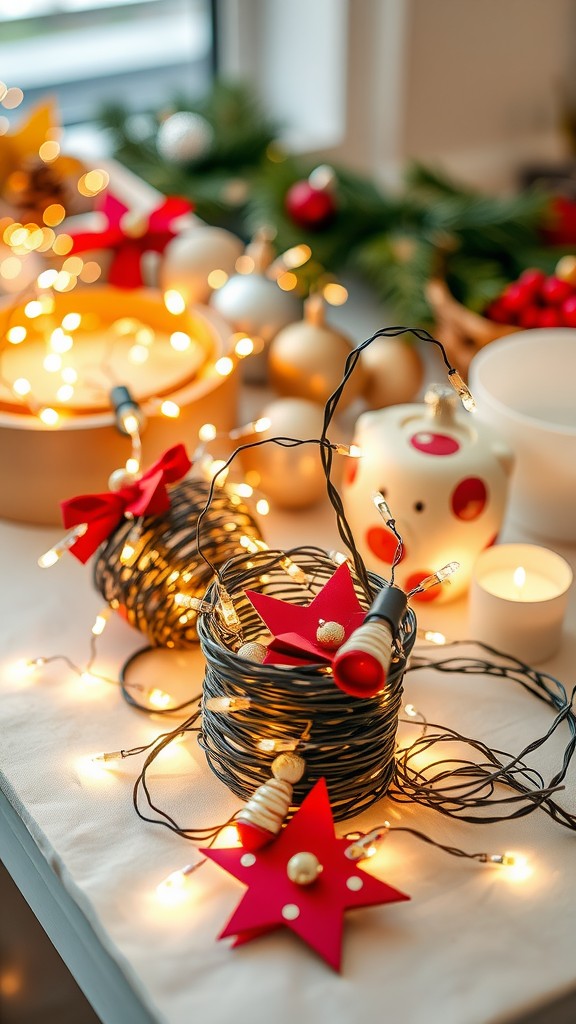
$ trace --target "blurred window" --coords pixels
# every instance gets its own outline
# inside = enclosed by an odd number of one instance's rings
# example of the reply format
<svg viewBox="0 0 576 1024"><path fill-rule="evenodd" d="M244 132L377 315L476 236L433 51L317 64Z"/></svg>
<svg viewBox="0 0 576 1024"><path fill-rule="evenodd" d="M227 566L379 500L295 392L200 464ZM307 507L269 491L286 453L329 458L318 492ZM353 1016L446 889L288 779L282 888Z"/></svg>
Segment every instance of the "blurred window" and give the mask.
<svg viewBox="0 0 576 1024"><path fill-rule="evenodd" d="M25 91L22 111L49 95L57 96L62 123L70 125L88 121L96 115L103 104L118 101L136 112L159 107L175 95L198 95L210 87L213 64L212 0L0 0L0 80Z"/></svg>

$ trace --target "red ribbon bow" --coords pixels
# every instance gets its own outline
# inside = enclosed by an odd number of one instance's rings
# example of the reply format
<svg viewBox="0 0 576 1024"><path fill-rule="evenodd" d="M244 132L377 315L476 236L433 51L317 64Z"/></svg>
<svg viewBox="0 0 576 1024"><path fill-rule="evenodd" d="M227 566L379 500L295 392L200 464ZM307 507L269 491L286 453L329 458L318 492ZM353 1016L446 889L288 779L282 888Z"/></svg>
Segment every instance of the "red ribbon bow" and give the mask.
<svg viewBox="0 0 576 1024"><path fill-rule="evenodd" d="M163 252L167 244L177 234L171 223L177 218L192 211L193 207L187 200L176 197L169 197L159 206L146 216L141 224L130 223L130 209L110 193L105 193L100 209L109 223L102 231L70 232L73 242L71 253L79 253L94 249L115 249L108 276L109 283L118 287L133 288L142 286L141 255L147 251Z"/></svg>
<svg viewBox="0 0 576 1024"><path fill-rule="evenodd" d="M80 524L87 524L87 531L72 544L69 550L84 564L103 541L107 539L127 514L136 517L162 514L170 508L170 500L166 486L184 477L192 465L183 445L179 444L166 451L137 481L117 491L75 497L60 503L64 525L68 530Z"/></svg>

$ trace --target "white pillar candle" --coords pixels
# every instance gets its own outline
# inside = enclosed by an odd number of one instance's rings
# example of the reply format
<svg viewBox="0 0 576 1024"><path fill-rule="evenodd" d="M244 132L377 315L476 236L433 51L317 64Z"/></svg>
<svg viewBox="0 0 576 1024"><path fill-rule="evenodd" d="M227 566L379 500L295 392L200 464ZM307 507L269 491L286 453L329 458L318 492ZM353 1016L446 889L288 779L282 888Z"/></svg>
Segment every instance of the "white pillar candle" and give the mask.
<svg viewBox="0 0 576 1024"><path fill-rule="evenodd" d="M560 647L563 622L573 575L570 566L557 553L542 547L524 544L496 545L484 551L475 563L470 598L470 636L515 656L528 663L540 662L552 656Z"/></svg>

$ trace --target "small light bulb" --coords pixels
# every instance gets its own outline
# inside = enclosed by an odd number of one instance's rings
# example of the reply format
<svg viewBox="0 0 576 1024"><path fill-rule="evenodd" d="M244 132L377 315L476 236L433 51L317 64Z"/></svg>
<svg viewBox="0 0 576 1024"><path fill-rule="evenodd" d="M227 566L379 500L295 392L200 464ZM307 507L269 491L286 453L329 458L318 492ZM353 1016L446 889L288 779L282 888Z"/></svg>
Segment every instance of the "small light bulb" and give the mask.
<svg viewBox="0 0 576 1024"><path fill-rule="evenodd" d="M125 467L127 472L135 476L139 472L140 466L139 460L134 457L130 457L126 460Z"/></svg>
<svg viewBox="0 0 576 1024"><path fill-rule="evenodd" d="M134 414L130 413L127 413L121 416L122 424L125 430L129 435L136 434L138 431L139 425L138 420Z"/></svg>
<svg viewBox="0 0 576 1024"><path fill-rule="evenodd" d="M254 347L254 343L252 339L248 337L240 337L235 345L235 352L238 357L242 359L252 354Z"/></svg>
<svg viewBox="0 0 576 1024"><path fill-rule="evenodd" d="M221 696L217 697L211 697L204 700L204 707L208 710L219 713L232 713L248 709L251 704L251 699L246 697L228 697Z"/></svg>
<svg viewBox="0 0 576 1024"><path fill-rule="evenodd" d="M198 436L200 440L206 443L212 441L217 435L217 430L215 425L211 423L206 423L201 426Z"/></svg>
<svg viewBox="0 0 576 1024"><path fill-rule="evenodd" d="M425 592L437 584L448 580L450 576L460 568L460 562L453 561L449 563L436 572L425 578L410 592L409 597L416 593L420 593Z"/></svg>
<svg viewBox="0 0 576 1024"><path fill-rule="evenodd" d="M393 521L393 517L390 509L383 495L379 492L374 492L372 496L372 500L377 510L383 519L387 522Z"/></svg>
<svg viewBox="0 0 576 1024"><path fill-rule="evenodd" d="M170 339L170 346L176 351L183 352L189 349L192 343L192 340L189 335L181 331L176 331L171 334Z"/></svg>
<svg viewBox="0 0 576 1024"><path fill-rule="evenodd" d="M162 710L166 709L173 702L170 694L158 688L153 688L148 693L148 701L152 707Z"/></svg>
<svg viewBox="0 0 576 1024"><path fill-rule="evenodd" d="M167 906L174 906L185 901L188 895L186 881L188 876L200 866L205 861L201 860L194 865L190 864L177 871L172 872L161 882L156 886L156 896L161 903Z"/></svg>
<svg viewBox="0 0 576 1024"><path fill-rule="evenodd" d="M351 860L356 861L374 856L377 851L377 845L387 837L390 829L390 823L386 820L382 826L375 829L365 835L361 835L352 841L350 846L345 849L345 855Z"/></svg>
<svg viewBox="0 0 576 1024"><path fill-rule="evenodd" d="M201 613L209 613L212 609L212 605L207 602L180 592L174 595L175 604L180 607L186 608Z"/></svg>
<svg viewBox="0 0 576 1024"><path fill-rule="evenodd" d="M149 348L140 344L133 344L128 352L128 358L134 365L142 365L149 359L150 353Z"/></svg>
<svg viewBox="0 0 576 1024"><path fill-rule="evenodd" d="M45 658L38 657L33 659L26 659L22 658L17 661L10 667L9 674L13 679L22 679L29 678L35 675L39 668L45 664Z"/></svg>
<svg viewBox="0 0 576 1024"><path fill-rule="evenodd" d="M47 426L53 427L59 423L60 417L57 411L50 407L46 407L41 409L38 415L40 420Z"/></svg>
<svg viewBox="0 0 576 1024"><path fill-rule="evenodd" d="M265 499L259 499L256 503L256 512L262 516L268 515L270 511L270 507L269 502Z"/></svg>
<svg viewBox="0 0 576 1024"><path fill-rule="evenodd" d="M24 397L30 393L32 389L32 386L29 380L25 378L18 378L13 382L12 389L19 397Z"/></svg>
<svg viewBox="0 0 576 1024"><path fill-rule="evenodd" d="M235 633L239 632L241 628L241 622L234 606L233 600L223 586L219 584L218 588L219 598L218 608L227 629Z"/></svg>
<svg viewBox="0 0 576 1024"><path fill-rule="evenodd" d="M226 356L218 359L215 364L214 368L217 373L222 376L226 376L230 374L234 368L234 364L231 358Z"/></svg>
<svg viewBox="0 0 576 1024"><path fill-rule="evenodd" d="M176 402L169 400L165 400L161 405L161 410L162 414L168 418L178 418L180 414L180 406Z"/></svg>
<svg viewBox="0 0 576 1024"><path fill-rule="evenodd" d="M80 326L81 320L81 314L74 312L70 312L65 315L62 320L62 327L66 330L74 330Z"/></svg>
<svg viewBox="0 0 576 1024"><path fill-rule="evenodd" d="M337 443L332 446L336 453L339 454L354 458L359 458L363 455L361 448L354 444L349 444Z"/></svg>
<svg viewBox="0 0 576 1024"><path fill-rule="evenodd" d="M486 862L499 865L506 868L506 877L513 881L525 881L533 872L526 856L522 854L509 852L496 854L486 855Z"/></svg>
<svg viewBox="0 0 576 1024"><path fill-rule="evenodd" d="M301 741L295 738L291 739L271 738L263 738L256 742L256 748L265 753L292 751L296 749Z"/></svg>
<svg viewBox="0 0 576 1024"><path fill-rule="evenodd" d="M80 675L80 682L84 685L90 687L98 685L103 681L93 674L88 671L83 671Z"/></svg>
<svg viewBox="0 0 576 1024"><path fill-rule="evenodd" d="M120 562L123 564L128 564L133 557L135 553L135 549L133 545L127 541L126 541L123 546L122 550L120 554Z"/></svg>
<svg viewBox="0 0 576 1024"><path fill-rule="evenodd" d="M429 643L437 645L445 645L447 642L446 636L442 633L438 631L426 630L418 630L417 634L419 638Z"/></svg>
<svg viewBox="0 0 576 1024"><path fill-rule="evenodd" d="M92 628L92 633L95 637L101 635L106 627L109 618L112 610L108 607L97 614L93 627Z"/></svg>
<svg viewBox="0 0 576 1024"><path fill-rule="evenodd" d="M348 557L344 553L337 550L332 550L328 552L330 560L337 565L342 564L349 561Z"/></svg>
<svg viewBox="0 0 576 1024"><path fill-rule="evenodd" d="M24 341L27 335L27 329L23 326L14 326L8 330L6 336L8 341L12 344L17 345Z"/></svg>
<svg viewBox="0 0 576 1024"><path fill-rule="evenodd" d="M50 352L45 357L43 361L43 366L46 371L51 373L54 372L58 372L62 366L62 358L57 352Z"/></svg>
<svg viewBox="0 0 576 1024"><path fill-rule="evenodd" d="M248 484L244 482L242 482L235 484L230 484L229 486L232 491L236 494L241 497L248 498L252 497L253 493L253 488Z"/></svg>
<svg viewBox="0 0 576 1024"><path fill-rule="evenodd" d="M289 576L294 581L306 586L309 582L309 578L302 568L295 563L285 554L280 560L280 565Z"/></svg>
<svg viewBox="0 0 576 1024"><path fill-rule="evenodd" d="M119 751L103 752L97 753L90 758L92 762L100 764L108 764L111 762L123 759L125 756L124 751L118 750Z"/></svg>
<svg viewBox="0 0 576 1024"><path fill-rule="evenodd" d="M30 319L36 318L42 314L43 310L42 303L38 300L31 300L26 304L24 308L24 315Z"/></svg>
<svg viewBox="0 0 576 1024"><path fill-rule="evenodd" d="M461 401L463 406L467 411L472 412L476 411L477 407L473 396L468 387L458 372L454 368L448 372L448 379Z"/></svg>
<svg viewBox="0 0 576 1024"><path fill-rule="evenodd" d="M242 535L239 542L242 547L251 554L255 554L261 551L269 550L268 545L262 540L244 535Z"/></svg>
<svg viewBox="0 0 576 1024"><path fill-rule="evenodd" d="M172 314L176 315L184 312L186 308L185 300L181 293L173 289L169 289L164 294L164 302L167 309Z"/></svg>
<svg viewBox="0 0 576 1024"><path fill-rule="evenodd" d="M207 467L210 478L218 477L218 483L223 484L229 472L229 467L226 466L226 462L222 460L213 459L208 468Z"/></svg>
<svg viewBox="0 0 576 1024"><path fill-rule="evenodd" d="M56 392L56 396L60 402L65 402L69 401L73 397L74 393L74 389L72 385L64 383L58 388Z"/></svg>
<svg viewBox="0 0 576 1024"><path fill-rule="evenodd" d="M88 523L80 523L71 530L58 542L46 552L38 558L38 565L42 568L46 568L55 564L70 547L81 537L85 534L88 528Z"/></svg>

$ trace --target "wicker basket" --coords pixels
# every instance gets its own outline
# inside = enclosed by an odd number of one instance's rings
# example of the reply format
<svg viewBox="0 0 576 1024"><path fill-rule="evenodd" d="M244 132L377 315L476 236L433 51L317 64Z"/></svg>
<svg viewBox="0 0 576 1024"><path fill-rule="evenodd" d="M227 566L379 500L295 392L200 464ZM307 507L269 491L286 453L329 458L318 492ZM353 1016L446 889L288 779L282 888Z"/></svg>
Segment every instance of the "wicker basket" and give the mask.
<svg viewBox="0 0 576 1024"><path fill-rule="evenodd" d="M435 277L429 281L426 287L426 296L433 310L436 325L435 332L445 347L450 359L462 376L466 379L469 365L474 355L487 344L496 339L520 330L517 326L496 323L470 310L461 304L454 298L444 280Z"/></svg>

